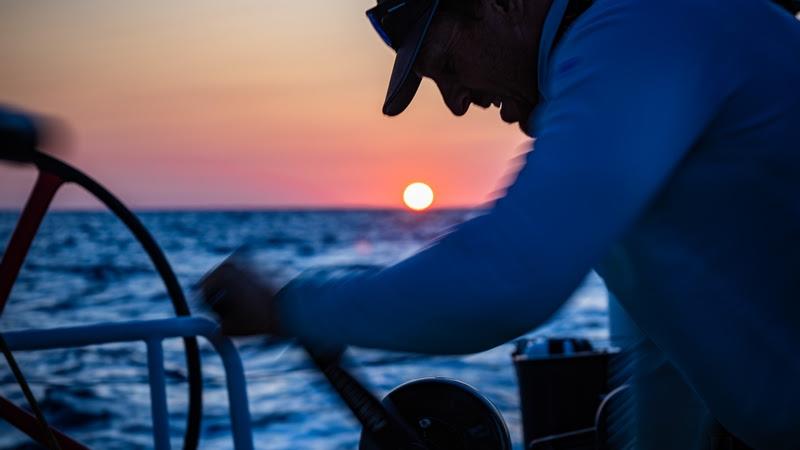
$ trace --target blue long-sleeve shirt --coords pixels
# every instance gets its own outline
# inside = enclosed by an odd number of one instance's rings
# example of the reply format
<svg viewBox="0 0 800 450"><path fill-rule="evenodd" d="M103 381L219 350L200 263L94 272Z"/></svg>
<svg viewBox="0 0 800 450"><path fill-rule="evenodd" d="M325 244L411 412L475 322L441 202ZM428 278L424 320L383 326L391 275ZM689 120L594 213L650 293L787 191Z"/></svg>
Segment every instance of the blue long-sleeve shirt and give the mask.
<svg viewBox="0 0 800 450"><path fill-rule="evenodd" d="M514 183L488 213L467 222L416 255L383 270L362 272L332 281L299 278L280 293L281 322L288 332L310 341L427 353L469 353L487 349L534 329L564 302L594 266L642 330L660 347L719 420L753 446L771 448L800 443L800 213L800 43L800 23L767 0L598 0L571 25L554 49L552 23L559 23L565 0L553 0L541 44L539 73L542 101L528 124L535 143Z"/></svg>

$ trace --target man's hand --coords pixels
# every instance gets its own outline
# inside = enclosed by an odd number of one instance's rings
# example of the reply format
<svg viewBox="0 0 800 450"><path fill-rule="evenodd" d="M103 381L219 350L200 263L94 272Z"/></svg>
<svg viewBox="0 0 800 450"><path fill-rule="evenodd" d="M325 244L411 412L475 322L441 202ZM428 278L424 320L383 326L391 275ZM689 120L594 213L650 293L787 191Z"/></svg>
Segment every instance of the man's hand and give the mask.
<svg viewBox="0 0 800 450"><path fill-rule="evenodd" d="M277 291L269 282L250 268L245 260L234 255L205 276L200 283L200 289L204 301L218 316L223 333L230 336L244 336L264 334L278 335L278 330L275 295Z"/></svg>

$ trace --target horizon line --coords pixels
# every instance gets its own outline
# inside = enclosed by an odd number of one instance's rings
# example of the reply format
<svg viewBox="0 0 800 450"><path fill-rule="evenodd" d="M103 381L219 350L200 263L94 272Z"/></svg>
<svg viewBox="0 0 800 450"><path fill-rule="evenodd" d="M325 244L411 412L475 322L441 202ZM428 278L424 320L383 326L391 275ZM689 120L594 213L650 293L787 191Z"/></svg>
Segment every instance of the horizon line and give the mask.
<svg viewBox="0 0 800 450"><path fill-rule="evenodd" d="M428 212L436 212L481 210L487 208L480 206L453 206L431 207L422 211L415 211L405 207L358 205L346 205L342 206L328 205L300 205L296 206L153 206L129 207L130 211L143 213L158 212L312 212L343 212L347 211L388 212L398 212L402 211L417 214L424 214ZM51 207L47 212L96 212L111 211L101 206L62 206ZM0 213L19 213L23 210L24 206L18 207L0 207Z"/></svg>

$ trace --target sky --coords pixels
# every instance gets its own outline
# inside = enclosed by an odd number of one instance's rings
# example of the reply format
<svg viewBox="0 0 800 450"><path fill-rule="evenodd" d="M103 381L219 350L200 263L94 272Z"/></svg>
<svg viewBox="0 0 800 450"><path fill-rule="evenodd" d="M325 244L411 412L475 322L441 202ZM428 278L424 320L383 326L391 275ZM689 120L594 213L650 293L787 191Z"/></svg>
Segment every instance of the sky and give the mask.
<svg viewBox="0 0 800 450"><path fill-rule="evenodd" d="M513 170L512 158L524 150L527 139L516 126L501 122L497 109L474 108L464 117L451 116L432 82L425 80L414 102L399 118L383 117L381 108L394 54L376 35L363 14L375 0L145 0L133 2L98 0L1 0L0 11L0 102L61 119L68 126L68 137L55 146L66 159L99 180L131 206L138 209L373 207L402 207L402 190L413 181L427 182L435 191L437 207L470 207L492 200ZM2 164L0 168L0 208L20 208L35 177L34 170ZM60 193L55 206L62 208L93 208L98 204L73 186Z"/></svg>

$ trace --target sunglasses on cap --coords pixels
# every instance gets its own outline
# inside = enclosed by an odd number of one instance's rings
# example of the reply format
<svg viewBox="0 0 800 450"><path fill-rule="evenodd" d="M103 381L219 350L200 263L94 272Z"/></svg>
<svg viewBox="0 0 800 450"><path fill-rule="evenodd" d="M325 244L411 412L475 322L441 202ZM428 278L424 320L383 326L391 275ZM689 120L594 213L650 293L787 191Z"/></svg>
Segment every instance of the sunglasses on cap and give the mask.
<svg viewBox="0 0 800 450"><path fill-rule="evenodd" d="M434 8L439 1L423 0L380 0L378 5L368 10L366 14L374 28L385 43L390 47L396 50L400 48L419 20Z"/></svg>

